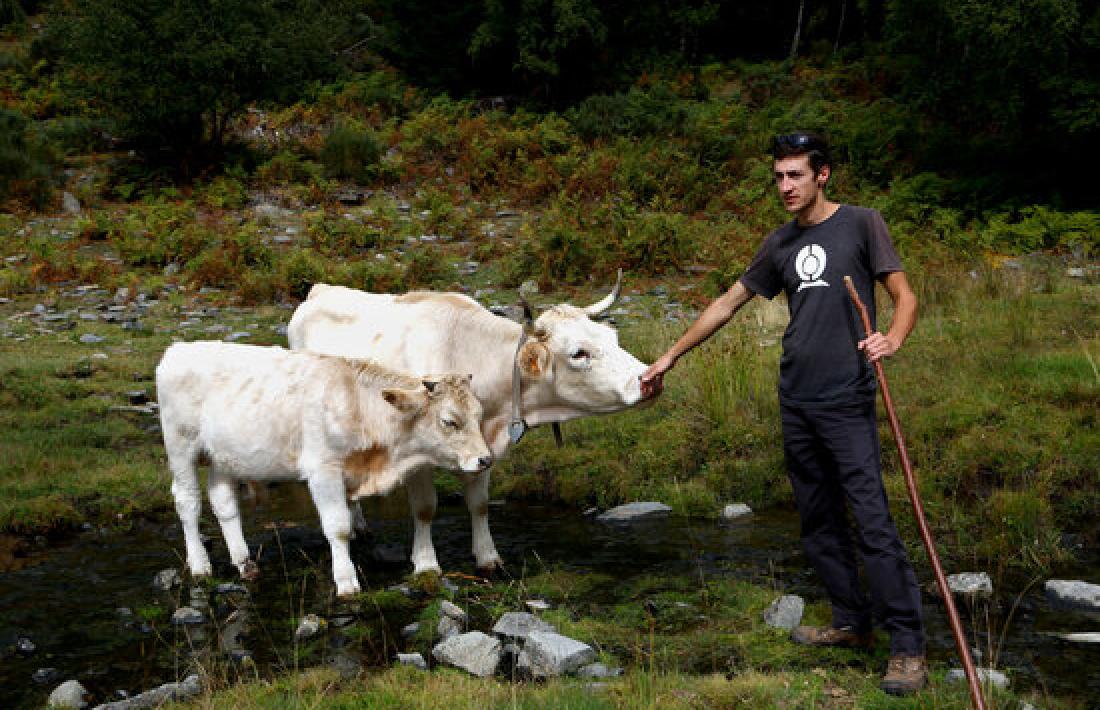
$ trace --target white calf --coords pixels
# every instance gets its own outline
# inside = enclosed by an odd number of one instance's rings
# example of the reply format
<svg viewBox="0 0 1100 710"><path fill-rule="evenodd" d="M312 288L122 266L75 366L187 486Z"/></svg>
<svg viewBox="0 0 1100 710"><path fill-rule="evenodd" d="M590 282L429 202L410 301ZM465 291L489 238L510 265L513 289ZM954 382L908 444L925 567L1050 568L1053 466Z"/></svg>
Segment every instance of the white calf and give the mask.
<svg viewBox="0 0 1100 710"><path fill-rule="evenodd" d="M304 480L308 485L332 551L333 574L340 597L360 591L348 547L351 520L347 499L385 493L401 483L408 471L432 465L477 474L491 465L491 454L480 431L481 405L470 389L470 376L450 375L421 379L383 368L373 362L294 352L285 349L213 342L178 343L167 349L156 371L162 430L173 479L172 490L184 532L189 569L197 577L211 574L210 560L198 534L201 505L197 469L201 460L209 463L208 494L234 564L246 579L258 574L243 537L236 495L236 480Z"/></svg>

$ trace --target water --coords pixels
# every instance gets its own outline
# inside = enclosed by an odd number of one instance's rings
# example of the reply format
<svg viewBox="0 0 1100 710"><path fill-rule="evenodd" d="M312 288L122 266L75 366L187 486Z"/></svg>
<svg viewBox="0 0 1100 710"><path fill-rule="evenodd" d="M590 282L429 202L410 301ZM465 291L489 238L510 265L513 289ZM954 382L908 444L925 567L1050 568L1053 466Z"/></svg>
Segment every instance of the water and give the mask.
<svg viewBox="0 0 1100 710"><path fill-rule="evenodd" d="M226 662L216 649L233 647L227 629L182 631L167 623L174 606L189 599L187 587L169 593L153 591L150 583L157 570L182 566L182 535L173 516L141 522L129 531L88 531L58 544L33 546L0 575L0 707L40 707L51 690L64 679L77 678L103 703L121 689L133 694L185 676L193 664L222 658L219 672L230 678L257 672ZM623 579L645 574L700 576L724 575L771 584L815 600L823 597L798 546L796 514L784 511L767 512L728 524L674 517L626 527L608 527L571 510L510 503L490 510L496 545L515 576L549 566L580 572L597 571ZM242 645L252 651L260 675L321 662L355 666L387 664L399 646L399 629L411 617L360 611L359 637L355 652L329 648L319 657L296 658L291 641L294 619L305 613L333 614L327 544L315 525L316 514L302 486L282 486L247 514L246 533L253 548L260 544L263 575L249 602L241 595L210 595L219 619L239 605L250 630ZM1062 642L1052 632L1096 631L1100 619L1051 611L1037 584L1021 596L1002 641L999 637L1017 594L1001 594L998 611L966 625L994 632L998 667L1013 669L1014 686L1100 700L1100 646ZM408 567L372 561L369 548L378 542L410 545L411 530L403 500L371 501L366 507L373 540L353 545L363 587L375 590L403 581ZM469 521L464 507L442 506L434 528L437 552L445 570L471 571ZM930 657L941 662L954 658L953 639L937 601L925 598ZM235 579L215 525L207 519L203 529L213 537L210 547L218 578ZM1100 560L1059 572L1062 577L1100 580ZM38 649L27 657L13 651L18 638L28 637ZM38 685L31 679L36 669L58 668L58 676ZM292 521L289 527L274 527L274 521ZM980 646L990 648L985 633Z"/></svg>

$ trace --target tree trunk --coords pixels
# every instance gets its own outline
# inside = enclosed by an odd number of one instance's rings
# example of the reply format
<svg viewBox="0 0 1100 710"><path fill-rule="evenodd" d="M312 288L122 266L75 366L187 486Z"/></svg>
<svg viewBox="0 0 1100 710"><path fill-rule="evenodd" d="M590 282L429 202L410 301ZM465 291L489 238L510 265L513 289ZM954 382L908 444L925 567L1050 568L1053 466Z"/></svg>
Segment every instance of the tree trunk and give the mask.
<svg viewBox="0 0 1100 710"><path fill-rule="evenodd" d="M796 57L800 38L805 5L805 0L800 0L798 16L795 33L793 39L790 52L789 59L792 60Z"/></svg>
<svg viewBox="0 0 1100 710"><path fill-rule="evenodd" d="M847 0L842 0L840 17L839 19L836 37L833 49L833 54L835 54L838 50L844 26L846 12Z"/></svg>

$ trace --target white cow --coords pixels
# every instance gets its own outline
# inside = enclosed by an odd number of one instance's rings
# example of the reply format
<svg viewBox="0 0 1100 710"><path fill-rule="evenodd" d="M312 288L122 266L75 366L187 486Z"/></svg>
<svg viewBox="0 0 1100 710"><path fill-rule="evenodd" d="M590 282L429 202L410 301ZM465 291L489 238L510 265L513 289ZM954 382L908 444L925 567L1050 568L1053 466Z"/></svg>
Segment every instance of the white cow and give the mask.
<svg viewBox="0 0 1100 710"><path fill-rule="evenodd" d="M236 494L237 480L304 480L308 485L331 548L334 579L340 596L355 594L361 589L347 548L352 524L347 499L385 493L401 483L408 472L434 465L476 474L491 465L491 454L479 429L483 409L470 388L470 375L449 375L420 379L369 362L266 347L214 342L177 343L168 348L156 370L162 432L173 479L172 490L184 532L188 565L194 577L211 574L210 560L198 534L201 498L196 467L201 461L210 463L207 491L233 562L246 579L258 575L243 536Z"/></svg>
<svg viewBox="0 0 1100 710"><path fill-rule="evenodd" d="M371 358L391 366L414 371L461 371L474 373L472 387L483 406L482 431L495 456L500 456L510 447L509 426L514 418L514 374L518 374L519 415L529 426L559 422L588 415L616 412L640 402L639 378L647 366L619 346L615 330L588 318L608 310L618 296L618 284L611 295L586 309L560 304L541 314L530 329L530 337L518 348L525 327L504 317L497 316L463 294L416 292L401 295L375 294L318 283L294 313L287 330L291 348L323 353ZM431 523L437 504L429 470L412 472L406 485L414 521L413 572L440 571L431 536ZM473 551L479 570L490 571L502 564L487 524L489 472L464 477L465 497L472 519Z"/></svg>

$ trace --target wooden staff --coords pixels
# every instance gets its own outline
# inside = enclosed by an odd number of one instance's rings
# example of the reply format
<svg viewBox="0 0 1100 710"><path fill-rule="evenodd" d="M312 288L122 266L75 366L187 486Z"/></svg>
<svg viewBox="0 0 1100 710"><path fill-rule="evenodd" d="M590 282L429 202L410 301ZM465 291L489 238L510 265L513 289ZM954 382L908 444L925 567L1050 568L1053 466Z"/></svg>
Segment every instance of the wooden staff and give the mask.
<svg viewBox="0 0 1100 710"><path fill-rule="evenodd" d="M937 585L945 604L957 649L962 661L974 707L978 710L985 710L985 703L980 684L971 656L965 633L956 609L952 592L948 586L924 513L901 429L889 391L881 360L872 363L881 390L891 429L897 446L909 496L921 536L932 565ZM850 296L859 313L867 338L872 332L870 317L855 288L850 276L843 277Z"/></svg>

